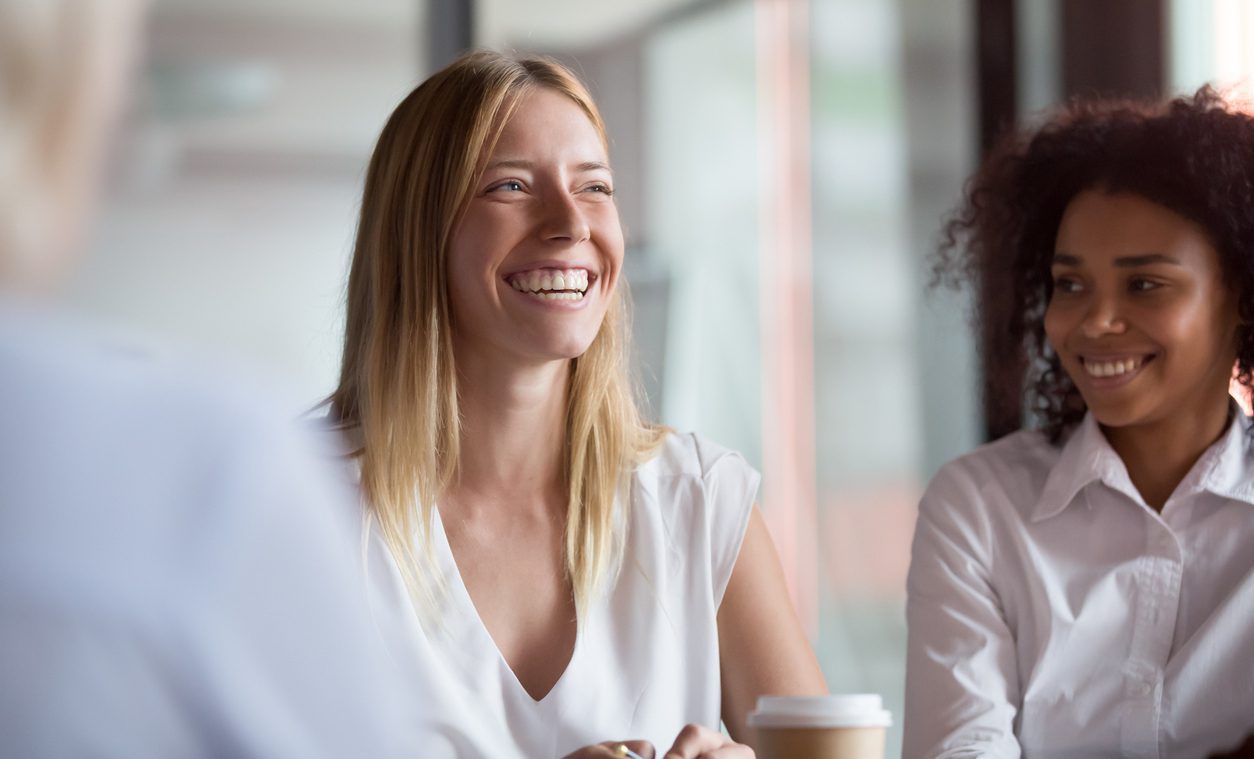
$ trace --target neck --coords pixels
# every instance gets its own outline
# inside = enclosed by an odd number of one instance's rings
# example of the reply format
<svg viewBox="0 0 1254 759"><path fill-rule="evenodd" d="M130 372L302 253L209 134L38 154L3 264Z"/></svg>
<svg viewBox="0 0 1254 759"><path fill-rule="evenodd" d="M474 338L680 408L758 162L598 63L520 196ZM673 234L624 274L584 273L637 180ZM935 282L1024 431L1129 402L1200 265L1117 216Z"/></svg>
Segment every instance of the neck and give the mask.
<svg viewBox="0 0 1254 759"><path fill-rule="evenodd" d="M1225 394L1222 404L1217 403L1198 413L1176 414L1172 418L1132 427L1102 427L1103 432L1112 447L1124 462L1132 482L1149 506L1159 511L1202 454L1225 433L1229 416L1229 402Z"/></svg>
<svg viewBox="0 0 1254 759"><path fill-rule="evenodd" d="M564 486L566 405L571 361L564 360L526 366L504 365L499 361L486 361L470 355L457 354L461 435L458 467L446 500L457 502L504 502L537 504L561 502Z"/></svg>

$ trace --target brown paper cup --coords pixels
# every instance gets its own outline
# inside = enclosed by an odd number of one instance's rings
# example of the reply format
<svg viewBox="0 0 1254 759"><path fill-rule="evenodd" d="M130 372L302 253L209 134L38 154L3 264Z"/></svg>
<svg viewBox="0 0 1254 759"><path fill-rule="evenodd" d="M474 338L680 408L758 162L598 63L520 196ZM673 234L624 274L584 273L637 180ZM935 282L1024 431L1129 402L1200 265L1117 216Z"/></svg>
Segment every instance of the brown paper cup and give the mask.
<svg viewBox="0 0 1254 759"><path fill-rule="evenodd" d="M761 759L884 759L886 729L891 723L891 714L882 708L882 700L878 695L861 694L814 697L761 697L757 709L749 718L749 725L755 729L757 738L756 755Z"/></svg>

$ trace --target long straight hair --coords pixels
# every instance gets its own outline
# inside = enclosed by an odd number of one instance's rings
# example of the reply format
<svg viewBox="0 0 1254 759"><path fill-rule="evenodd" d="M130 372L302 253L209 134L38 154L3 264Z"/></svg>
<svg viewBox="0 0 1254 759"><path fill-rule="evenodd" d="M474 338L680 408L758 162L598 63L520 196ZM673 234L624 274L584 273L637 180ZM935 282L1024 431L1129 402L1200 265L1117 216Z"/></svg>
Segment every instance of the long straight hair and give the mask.
<svg viewBox="0 0 1254 759"><path fill-rule="evenodd" d="M424 82L400 103L385 125L368 167L348 288L345 346L339 384L329 399L332 418L358 438L362 488L369 514L376 522L420 611L433 608L443 589L431 552L432 509L457 472L460 448L459 400L452 342L447 276L449 241L506 121L523 95L539 87L562 93L580 106L606 144L604 124L588 92L570 71L548 58L516 58L483 51L466 54ZM622 531L616 528L615 504L632 467L658 447L667 430L642 422L628 377L626 293L615 291L595 340L584 354L572 360L565 423L565 474L568 500L564 541L566 565L579 611L617 566Z"/></svg>

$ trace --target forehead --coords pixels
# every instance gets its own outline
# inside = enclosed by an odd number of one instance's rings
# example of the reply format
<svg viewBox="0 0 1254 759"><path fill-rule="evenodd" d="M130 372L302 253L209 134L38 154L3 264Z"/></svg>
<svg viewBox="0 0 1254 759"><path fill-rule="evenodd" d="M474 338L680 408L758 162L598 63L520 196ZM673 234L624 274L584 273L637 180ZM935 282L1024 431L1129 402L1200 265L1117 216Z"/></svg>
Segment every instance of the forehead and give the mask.
<svg viewBox="0 0 1254 759"><path fill-rule="evenodd" d="M1076 195L1067 206L1061 219L1056 237L1055 251L1088 260L1112 259L1121 256L1162 254L1191 259L1199 257L1217 263L1218 258L1204 229L1198 224L1167 207L1135 194L1110 194L1096 190L1086 190Z"/></svg>
<svg viewBox="0 0 1254 759"><path fill-rule="evenodd" d="M606 149L601 133L583 108L570 97L560 92L544 87L536 87L522 94L501 131L492 154L495 159L525 158L541 159L545 157L569 159L579 161L606 161Z"/></svg>

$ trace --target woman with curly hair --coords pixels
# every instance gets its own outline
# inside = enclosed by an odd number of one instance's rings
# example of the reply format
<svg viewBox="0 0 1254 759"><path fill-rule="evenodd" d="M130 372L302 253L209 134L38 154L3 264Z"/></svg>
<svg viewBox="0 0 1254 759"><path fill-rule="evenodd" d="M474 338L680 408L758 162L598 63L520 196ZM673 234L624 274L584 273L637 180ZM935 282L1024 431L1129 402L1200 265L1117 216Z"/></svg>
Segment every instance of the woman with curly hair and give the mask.
<svg viewBox="0 0 1254 759"><path fill-rule="evenodd" d="M1006 373L993 381L994 408L1015 409L1026 398L1026 427L942 467L921 500L908 583L909 629L905 756L1201 756L1240 742L1254 724L1254 625L1254 445L1250 421L1228 394L1233 377L1248 390L1254 361L1254 120L1205 87L1195 95L1158 105L1078 101L1034 132L1010 135L995 149L967 187L965 204L947 226L936 269L941 279L971 285L983 294L976 318L992 363Z"/></svg>

